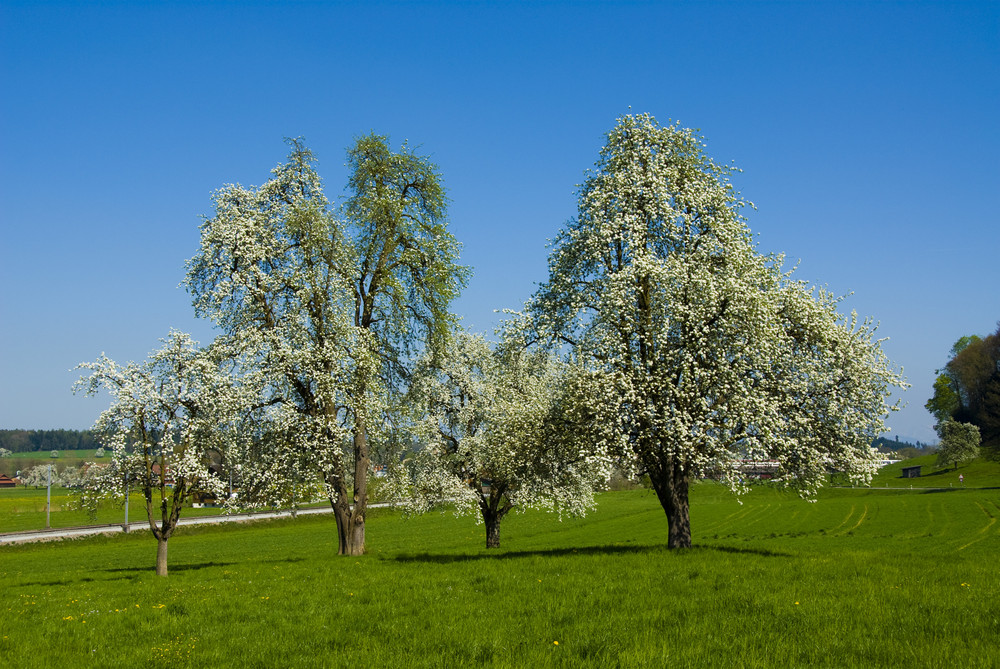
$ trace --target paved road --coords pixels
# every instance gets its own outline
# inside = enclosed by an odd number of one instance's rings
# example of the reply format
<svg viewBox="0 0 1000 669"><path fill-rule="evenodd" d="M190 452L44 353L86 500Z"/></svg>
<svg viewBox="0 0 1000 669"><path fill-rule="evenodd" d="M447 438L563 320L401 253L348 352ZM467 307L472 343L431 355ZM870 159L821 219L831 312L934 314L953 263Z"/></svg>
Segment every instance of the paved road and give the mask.
<svg viewBox="0 0 1000 669"><path fill-rule="evenodd" d="M100 534L111 534L125 531L123 525L99 525L93 526L65 528L0 534L0 544L8 544L41 541L48 541ZM227 515L183 517L179 520L179 525L190 525L233 522L244 522L292 516L292 511L286 510L273 512L259 512ZM309 515L333 512L329 506L315 508L297 510L298 515ZM144 520L130 523L130 532L148 531L148 523ZM374 503L367 508L382 508L390 505L386 503Z"/></svg>

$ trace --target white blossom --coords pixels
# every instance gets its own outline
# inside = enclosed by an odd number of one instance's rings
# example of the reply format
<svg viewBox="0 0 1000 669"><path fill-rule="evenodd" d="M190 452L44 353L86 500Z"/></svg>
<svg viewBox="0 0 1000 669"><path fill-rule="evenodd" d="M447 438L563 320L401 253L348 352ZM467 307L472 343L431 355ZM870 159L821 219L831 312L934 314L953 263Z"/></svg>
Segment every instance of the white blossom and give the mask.
<svg viewBox="0 0 1000 669"><path fill-rule="evenodd" d="M594 505L593 491L610 477L611 461L580 446L584 435L570 425L578 404L572 400L573 384L570 367L544 351L528 350L519 342L505 341L493 350L483 337L459 331L443 354L425 356L419 363L409 397L419 448L395 473L395 488L407 510L418 513L447 500L460 512L473 513L486 524L487 547L499 546L499 523L511 509L543 508L579 516Z"/></svg>
<svg viewBox="0 0 1000 669"><path fill-rule="evenodd" d="M676 126L661 127L648 114L619 118L595 168L579 191L579 213L555 239L549 260L550 276L529 305L536 329L553 340L567 342L605 381L593 407L615 416L616 446L649 476L669 519L669 546L689 546L688 487L694 477L711 476L726 480L737 492L741 487L738 468L742 459L776 459L782 464L782 475L812 495L829 469L836 468L865 481L877 466L871 442L883 430L889 392L905 383L884 356L874 322L838 314L839 299L794 279L782 269L783 257L759 254L741 211L748 206L726 179L732 169L714 164L693 132Z"/></svg>
<svg viewBox="0 0 1000 669"><path fill-rule="evenodd" d="M109 466L90 465L83 492L83 504L92 506L101 498L118 498L133 489L142 493L149 527L158 542L157 574L166 575L166 547L184 507L197 492L224 498L225 483L213 470L213 465L221 461L237 437L233 426L245 402L217 350L200 348L186 333L171 331L161 348L153 352L146 362L120 365L103 355L96 361L78 366L90 372L76 383L74 390L91 395L103 389L111 395L112 405L99 416L94 428L113 455Z"/></svg>

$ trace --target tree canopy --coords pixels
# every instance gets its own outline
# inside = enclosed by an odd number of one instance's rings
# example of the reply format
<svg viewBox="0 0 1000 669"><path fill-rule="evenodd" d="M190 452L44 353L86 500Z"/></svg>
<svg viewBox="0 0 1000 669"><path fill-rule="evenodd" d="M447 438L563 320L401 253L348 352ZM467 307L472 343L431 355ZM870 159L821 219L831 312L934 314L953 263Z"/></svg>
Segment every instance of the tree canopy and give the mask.
<svg viewBox="0 0 1000 669"><path fill-rule="evenodd" d="M549 260L549 278L533 298L529 309L541 337L566 342L606 379L596 403L615 407L618 449L648 475L668 518L670 547L690 546L688 487L694 477L713 474L739 487L739 465L745 459L777 459L787 477L812 492L830 467L864 478L876 468L871 441L883 430L889 392L904 383L884 355L872 321L840 316L836 297L795 280L782 270L782 257L758 254L742 212L748 206L726 178L734 170L711 161L695 133L676 125L661 126L649 114L621 117L579 192L578 214L555 238Z"/></svg>
<svg viewBox="0 0 1000 669"><path fill-rule="evenodd" d="M418 512L447 499L458 511L478 513L485 525L487 548L500 546L500 523L512 509L545 508L580 516L594 504L594 489L609 477L611 460L594 451L575 417L574 391L581 386L572 369L549 352L540 349L528 350L515 342L505 341L493 347L481 336L458 331L444 351L420 359L407 399L413 418L413 432L420 446L405 463L396 482L407 509Z"/></svg>
<svg viewBox="0 0 1000 669"><path fill-rule="evenodd" d="M120 365L105 356L79 367L90 371L75 386L75 390L91 395L103 388L112 396L112 405L100 415L95 427L113 451L111 464L89 479L84 502L95 502L100 496L120 496L133 487L142 492L150 530L158 542L156 573L167 576L167 547L184 507L196 492L205 492L225 499L225 485L211 465L226 456L228 442L236 437L232 425L246 403L240 396L223 357L214 348L202 349L185 333L172 331L161 347L144 362Z"/></svg>
<svg viewBox="0 0 1000 669"><path fill-rule="evenodd" d="M947 420L940 426L941 438L941 444L937 460L938 466L944 466L950 463L957 469L959 464L973 460L979 455L980 431L976 425L961 423L951 420Z"/></svg>
<svg viewBox="0 0 1000 669"><path fill-rule="evenodd" d="M942 427L950 421L973 424L979 428L983 447L991 457L1000 458L1000 322L997 331L987 336L970 335L959 338L950 351L951 357L943 369L939 370L934 385L934 393L924 406L935 416L939 436L944 437Z"/></svg>
<svg viewBox="0 0 1000 669"><path fill-rule="evenodd" d="M273 448L259 474L278 485L294 469L318 470L325 481L338 526L340 554L363 553L372 441L384 440L393 401L407 375L408 362L427 345L433 348L456 323L448 307L464 285L469 270L458 264L459 246L446 227L444 190L436 166L407 148L391 151L386 137L372 134L358 139L348 153L350 196L343 211L334 211L324 194L312 154L300 140L292 140L288 162L275 168L269 181L257 189L228 185L215 194L216 213L202 225L201 251L189 261L187 283L198 313L217 322L248 369L255 369L266 382L259 402L273 437L264 442Z"/></svg>

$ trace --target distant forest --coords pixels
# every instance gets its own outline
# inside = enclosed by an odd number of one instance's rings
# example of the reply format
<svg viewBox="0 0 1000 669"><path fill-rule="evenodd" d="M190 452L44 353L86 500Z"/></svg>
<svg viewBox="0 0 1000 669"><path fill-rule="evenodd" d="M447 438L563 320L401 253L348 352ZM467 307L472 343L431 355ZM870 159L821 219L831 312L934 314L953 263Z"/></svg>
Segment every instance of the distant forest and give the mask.
<svg viewBox="0 0 1000 669"><path fill-rule="evenodd" d="M101 446L95 433L89 430L84 431L59 429L61 430L0 430L0 448L5 448L13 452L27 452L78 449L95 449ZM905 457L914 457L930 452L931 446L919 442L915 444L895 439L880 437L871 444L882 453L896 452Z"/></svg>
<svg viewBox="0 0 1000 669"><path fill-rule="evenodd" d="M880 452L886 454L892 453L897 457L901 459L907 459L924 455L936 450L936 446L924 444L918 441L914 444L896 439L889 439L884 437L880 437L871 444Z"/></svg>
<svg viewBox="0 0 1000 669"><path fill-rule="evenodd" d="M101 446L97 439L96 434L91 431L67 430L0 430L0 448L5 448L14 453L61 450L95 449Z"/></svg>

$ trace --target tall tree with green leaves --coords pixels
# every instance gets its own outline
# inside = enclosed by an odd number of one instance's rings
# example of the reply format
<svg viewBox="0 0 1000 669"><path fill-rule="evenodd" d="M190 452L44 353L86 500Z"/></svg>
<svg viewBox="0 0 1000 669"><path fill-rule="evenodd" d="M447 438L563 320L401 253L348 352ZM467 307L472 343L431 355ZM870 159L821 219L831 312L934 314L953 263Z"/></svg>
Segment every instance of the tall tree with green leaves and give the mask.
<svg viewBox="0 0 1000 669"><path fill-rule="evenodd" d="M837 314L839 299L794 280L782 268L782 257L759 255L741 212L747 204L727 180L732 169L712 162L697 135L678 126L661 126L649 114L622 117L609 135L596 166L580 189L578 215L556 236L549 260L549 279L535 295L529 309L540 334L569 344L606 378L598 404L615 407L618 449L648 476L668 519L668 547L690 546L689 487L696 476L722 476L739 490L739 467L744 459L775 459L781 463L783 475L811 494L822 483L828 468L837 468L863 480L877 467L871 441L886 429L882 420L892 408L886 401L893 387L905 385L884 354L872 323Z"/></svg>
<svg viewBox="0 0 1000 669"><path fill-rule="evenodd" d="M983 448L990 457L1000 457L1000 323L997 332L983 337L972 335L960 337L950 351L951 356L944 368L938 371L938 377L934 384L934 393L924 406L935 416L938 433L943 439L942 428L948 421L973 424L980 428Z"/></svg>
<svg viewBox="0 0 1000 669"><path fill-rule="evenodd" d="M350 196L342 213L333 210L323 192L313 156L300 140L292 140L288 161L273 170L271 179L260 188L224 187L215 195L216 213L202 227L201 251L189 262L187 284L199 314L211 317L239 349L243 364L259 370L268 381L261 405L267 408L271 466L255 473L278 484L298 468L318 470L324 479L338 527L338 553L353 556L364 552L372 440L383 439L393 398L406 384L409 361L426 347L434 348L457 321L448 308L465 283L469 271L458 263L459 245L447 228L444 190L436 166L404 146L393 152L386 137L373 134L359 138L348 152Z"/></svg>

